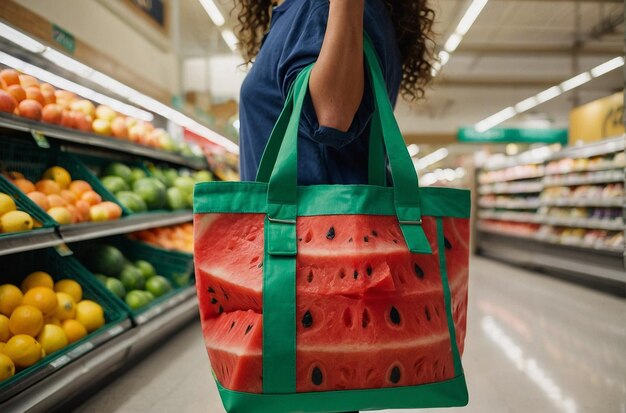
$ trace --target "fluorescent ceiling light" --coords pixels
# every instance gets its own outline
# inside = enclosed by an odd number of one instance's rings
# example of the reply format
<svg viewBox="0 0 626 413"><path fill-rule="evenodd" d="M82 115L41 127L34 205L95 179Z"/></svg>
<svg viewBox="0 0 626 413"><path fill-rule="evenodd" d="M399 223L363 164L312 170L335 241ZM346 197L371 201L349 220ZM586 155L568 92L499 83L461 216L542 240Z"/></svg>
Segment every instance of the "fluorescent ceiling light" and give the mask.
<svg viewBox="0 0 626 413"><path fill-rule="evenodd" d="M228 46L232 51L236 51L237 49L238 43L238 39L237 38L231 30L223 30L221 33L224 40Z"/></svg>
<svg viewBox="0 0 626 413"><path fill-rule="evenodd" d="M591 75L595 78L603 75L624 65L624 57L617 57L610 60L590 70Z"/></svg>
<svg viewBox="0 0 626 413"><path fill-rule="evenodd" d="M456 31L459 34L463 36L467 33L475 21L478 17L485 6L489 0L474 0L457 26Z"/></svg>
<svg viewBox="0 0 626 413"><path fill-rule="evenodd" d="M561 88L558 86L554 86L537 94L536 97L538 104L540 104L552 99L562 94Z"/></svg>
<svg viewBox="0 0 626 413"><path fill-rule="evenodd" d="M439 58L440 65L445 65L448 61L450 57L450 55L447 51L443 50L445 51L441 51L438 56Z"/></svg>
<svg viewBox="0 0 626 413"><path fill-rule="evenodd" d="M9 26L3 23L0 23L0 36L24 48L31 52L35 53L39 53L43 52L46 48L46 46L32 38Z"/></svg>
<svg viewBox="0 0 626 413"><path fill-rule="evenodd" d="M221 12L213 0L199 0L205 10L209 16L216 26L220 27L225 24L225 19Z"/></svg>
<svg viewBox="0 0 626 413"><path fill-rule="evenodd" d="M481 133L484 132L505 121L515 116L517 113L513 107L507 107L499 112L483 120L475 125L475 130Z"/></svg>
<svg viewBox="0 0 626 413"><path fill-rule="evenodd" d="M412 144L408 146L407 149L411 158L412 158L419 154L420 150L419 146L415 144Z"/></svg>
<svg viewBox="0 0 626 413"><path fill-rule="evenodd" d="M415 168L419 171L439 162L447 157L449 153L446 148L441 148L423 157L418 160L414 161Z"/></svg>
<svg viewBox="0 0 626 413"><path fill-rule="evenodd" d="M525 112L526 111L531 109L539 104L538 99L534 96L531 97L526 99L516 104L514 107L517 113Z"/></svg>
<svg viewBox="0 0 626 413"><path fill-rule="evenodd" d="M453 33L448 39L446 42L444 46L444 50L450 53L454 52L463 39L463 36L459 34L455 33Z"/></svg>
<svg viewBox="0 0 626 413"><path fill-rule="evenodd" d="M590 81L593 78L589 72L584 72L572 78L561 83L560 86L562 92L566 92Z"/></svg>

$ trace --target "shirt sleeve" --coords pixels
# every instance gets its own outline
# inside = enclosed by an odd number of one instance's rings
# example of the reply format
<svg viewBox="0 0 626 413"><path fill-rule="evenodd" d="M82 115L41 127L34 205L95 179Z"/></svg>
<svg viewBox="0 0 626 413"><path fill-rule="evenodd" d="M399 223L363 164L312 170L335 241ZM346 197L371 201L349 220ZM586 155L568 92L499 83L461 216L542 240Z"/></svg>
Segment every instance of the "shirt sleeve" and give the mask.
<svg viewBox="0 0 626 413"><path fill-rule="evenodd" d="M302 69L315 62L319 56L324 38L328 19L329 7L327 1L321 2L310 2L314 4L303 17L301 21L294 21L291 32L285 42L285 48L279 60L278 69L278 77L283 98L285 99L292 84ZM351 143L365 132L374 111L374 104L368 77L365 75L364 95L363 99L348 131L344 132L334 128L320 126L317 117L310 93L307 93L303 107L299 131L301 136L322 144L339 149Z"/></svg>

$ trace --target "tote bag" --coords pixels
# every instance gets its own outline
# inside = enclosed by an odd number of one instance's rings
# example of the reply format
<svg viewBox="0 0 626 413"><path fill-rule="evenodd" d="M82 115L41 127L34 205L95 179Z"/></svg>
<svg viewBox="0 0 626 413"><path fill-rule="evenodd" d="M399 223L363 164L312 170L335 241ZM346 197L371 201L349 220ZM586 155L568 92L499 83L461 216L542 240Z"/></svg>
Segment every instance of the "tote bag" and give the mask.
<svg viewBox="0 0 626 413"><path fill-rule="evenodd" d="M461 360L466 324L470 200L469 191L445 188L419 188L416 173L394 117L375 50L366 35L364 50L376 105L371 123L369 185L297 186L297 153L298 127L312 66L304 69L296 79L264 153L256 182L216 182L196 184L194 201L195 261L197 288L203 332L214 375L224 407L230 413L273 413L365 411L369 410L460 406L468 404L468 395ZM385 153L390 166L393 185L386 187Z"/></svg>

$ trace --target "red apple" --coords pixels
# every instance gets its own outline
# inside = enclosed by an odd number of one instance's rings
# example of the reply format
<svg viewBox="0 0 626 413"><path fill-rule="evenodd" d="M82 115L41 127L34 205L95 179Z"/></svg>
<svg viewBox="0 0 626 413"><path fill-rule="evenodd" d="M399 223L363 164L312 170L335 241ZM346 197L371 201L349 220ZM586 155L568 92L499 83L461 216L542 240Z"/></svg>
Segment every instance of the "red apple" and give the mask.
<svg viewBox="0 0 626 413"><path fill-rule="evenodd" d="M9 94L4 91L0 90L0 111L3 112L9 113L13 113L16 108L18 104L18 102Z"/></svg>
<svg viewBox="0 0 626 413"><path fill-rule="evenodd" d="M62 120L63 113L61 107L55 104L47 104L42 111L42 121L53 124L60 124Z"/></svg>
<svg viewBox="0 0 626 413"><path fill-rule="evenodd" d="M9 93L18 103L25 99L26 99L26 93L24 89L18 84L19 85L12 85L7 88L7 93Z"/></svg>
<svg viewBox="0 0 626 413"><path fill-rule="evenodd" d="M113 120L111 124L111 128L113 136L114 136L121 139L128 139L128 128L126 127L126 123L124 118L119 116Z"/></svg>
<svg viewBox="0 0 626 413"><path fill-rule="evenodd" d="M42 112L42 106L38 101L30 99L25 99L19 103L18 107L20 116L37 121L41 120Z"/></svg>
<svg viewBox="0 0 626 413"><path fill-rule="evenodd" d="M26 88L26 98L38 101L42 106L43 107L46 103L46 101L44 97L39 88L39 87L34 86L30 86Z"/></svg>
<svg viewBox="0 0 626 413"><path fill-rule="evenodd" d="M90 115L86 115L82 112L74 111L74 128L87 132L92 132L92 127L93 119Z"/></svg>
<svg viewBox="0 0 626 413"><path fill-rule="evenodd" d="M74 115L71 111L67 110L63 110L62 113L61 122L60 120L60 125L68 128L75 128L75 122Z"/></svg>
<svg viewBox="0 0 626 413"><path fill-rule="evenodd" d="M81 112L85 115L93 117L95 114L95 107L91 101L85 99L77 100L72 102L70 106L73 111L77 112Z"/></svg>
<svg viewBox="0 0 626 413"><path fill-rule="evenodd" d="M146 131L144 124L141 122L129 128L128 132L129 136L129 140L133 142L143 144L144 141L147 134Z"/></svg>

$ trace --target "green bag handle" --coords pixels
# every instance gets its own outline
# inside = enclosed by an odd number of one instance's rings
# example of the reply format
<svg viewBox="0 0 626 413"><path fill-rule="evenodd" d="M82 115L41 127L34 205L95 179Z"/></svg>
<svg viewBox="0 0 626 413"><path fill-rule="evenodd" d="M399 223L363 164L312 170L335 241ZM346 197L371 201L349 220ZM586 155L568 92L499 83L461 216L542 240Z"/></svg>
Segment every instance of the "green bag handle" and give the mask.
<svg viewBox="0 0 626 413"><path fill-rule="evenodd" d="M274 167L282 141L284 134L290 119L293 107L293 94L294 88L292 84L289 90L284 107L273 129L261 159L256 178L256 182L268 182ZM384 147L380 124L375 125L373 122L370 126L368 168L368 181L369 185L386 186L387 181L386 168L386 160L384 152Z"/></svg>
<svg viewBox="0 0 626 413"><path fill-rule="evenodd" d="M382 136L391 168L394 187L394 200L396 212L405 240L412 253L433 253L421 225L421 213L418 180L412 161L409 155L393 113L392 107L388 97L381 69L371 40L365 34L364 47L365 56L371 79L375 105L375 109L371 124L372 136ZM271 221L285 224L294 223L297 213L297 145L298 129L304 100L307 92L312 65L301 71L293 85L283 112L290 113L289 123L282 116L274 129L272 139L265 150L264 157L269 160L279 147L273 172L270 176L268 188L268 215ZM281 247L270 245L277 253L296 253L295 239L286 245L283 239ZM262 179L266 173L264 169L261 174ZM277 142L281 137L283 142ZM376 142L373 138L374 149Z"/></svg>

